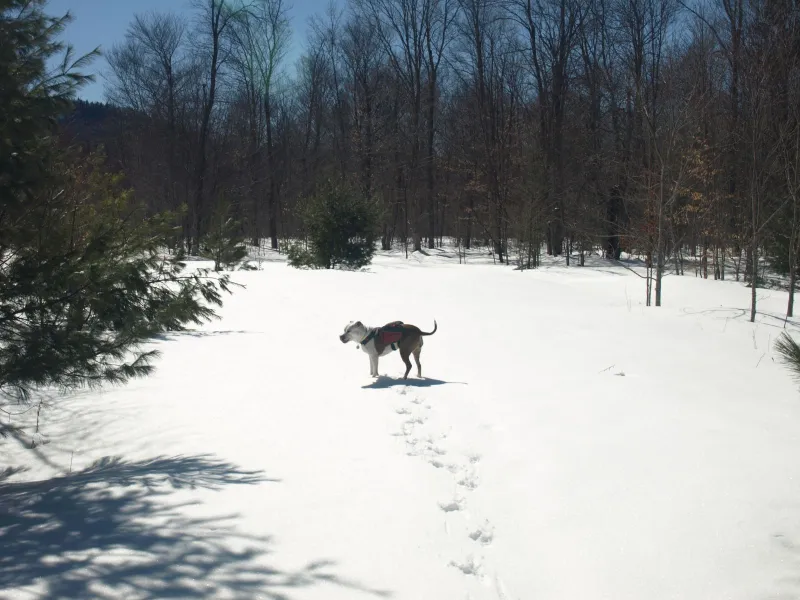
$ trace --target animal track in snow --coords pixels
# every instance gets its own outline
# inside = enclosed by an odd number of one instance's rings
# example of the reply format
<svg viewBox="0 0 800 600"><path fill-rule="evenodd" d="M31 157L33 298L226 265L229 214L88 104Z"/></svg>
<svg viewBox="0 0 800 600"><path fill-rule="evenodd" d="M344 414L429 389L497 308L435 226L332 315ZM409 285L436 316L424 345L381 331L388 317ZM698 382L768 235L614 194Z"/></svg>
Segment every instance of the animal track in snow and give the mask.
<svg viewBox="0 0 800 600"><path fill-rule="evenodd" d="M412 417L403 422L403 429L409 435L413 434L416 427L418 425L424 424L424 420L419 417Z"/></svg>
<svg viewBox="0 0 800 600"><path fill-rule="evenodd" d="M448 463L438 457L430 457L428 461L431 465L438 469L445 468L449 471L451 471L454 465Z"/></svg>
<svg viewBox="0 0 800 600"><path fill-rule="evenodd" d="M431 435L427 435L425 441L424 440L425 449L430 452L440 455L446 454L446 451L436 446L435 441Z"/></svg>
<svg viewBox="0 0 800 600"><path fill-rule="evenodd" d="M477 577L481 577L482 571L480 562L473 556L469 556L465 561L460 562L454 561L450 561L450 565L455 567L461 571L464 575L473 575Z"/></svg>
<svg viewBox="0 0 800 600"><path fill-rule="evenodd" d="M479 527L470 533L469 536L472 540L480 543L483 545L487 545L492 544L494 532L492 527L487 520L483 526Z"/></svg>
<svg viewBox="0 0 800 600"><path fill-rule="evenodd" d="M449 535L452 527L458 528L463 554L468 554L468 548L473 543L489 552L494 540L494 529L487 519L483 524L470 523L471 519L467 500L469 493L479 487L481 482L479 474L482 457L478 452L459 453L446 458L448 451L444 446L450 427L443 427L434 419L432 427L428 422L433 410L432 405L424 395L420 396L407 386L395 391L405 398L402 405L395 408L395 413L400 415L400 432L395 435L404 437L406 455L422 458L433 467L450 473L456 496L452 500L437 503L440 510L447 515L443 520L444 530ZM508 595L496 574L483 574L483 556L468 555L465 560L451 560L448 564L456 568L467 576L471 575L486 586L494 588L499 600L508 600Z"/></svg>
<svg viewBox="0 0 800 600"><path fill-rule="evenodd" d="M454 512L463 510L464 506L464 500L461 498L456 498L448 502L440 502L439 505L440 509L445 512Z"/></svg>
<svg viewBox="0 0 800 600"><path fill-rule="evenodd" d="M418 447L418 441L415 437L405 441L408 447L406 454L409 456L424 456L424 450L420 450Z"/></svg>
<svg viewBox="0 0 800 600"><path fill-rule="evenodd" d="M469 473L464 475L464 476L457 480L457 484L470 490L474 490L478 487L479 483L477 476L473 474Z"/></svg>
<svg viewBox="0 0 800 600"><path fill-rule="evenodd" d="M479 479L476 467L474 463L470 462L470 464L459 469L460 473L454 471L453 473L456 479L456 484L471 490L473 490L477 488L479 484Z"/></svg>

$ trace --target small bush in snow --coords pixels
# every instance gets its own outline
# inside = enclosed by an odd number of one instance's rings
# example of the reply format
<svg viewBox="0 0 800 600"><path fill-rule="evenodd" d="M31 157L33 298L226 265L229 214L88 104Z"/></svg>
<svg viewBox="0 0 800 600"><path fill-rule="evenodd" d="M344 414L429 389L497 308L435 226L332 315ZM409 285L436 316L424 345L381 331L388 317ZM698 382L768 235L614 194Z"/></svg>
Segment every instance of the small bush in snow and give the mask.
<svg viewBox="0 0 800 600"><path fill-rule="evenodd" d="M230 205L222 200L217 207L208 233L201 244L200 252L201 256L214 261L214 270L218 272L224 270L232 270L238 267L245 270L254 269L247 260L247 249L244 242L244 238L241 234L239 223L230 216Z"/></svg>
<svg viewBox="0 0 800 600"><path fill-rule="evenodd" d="M368 200L361 194L342 184L328 182L315 194L300 204L299 213L307 232L308 238L307 248L297 244L290 247L288 254L289 264L298 268L319 268L332 269L338 266L356 270L369 264L374 254L378 234L380 214L375 203Z"/></svg>

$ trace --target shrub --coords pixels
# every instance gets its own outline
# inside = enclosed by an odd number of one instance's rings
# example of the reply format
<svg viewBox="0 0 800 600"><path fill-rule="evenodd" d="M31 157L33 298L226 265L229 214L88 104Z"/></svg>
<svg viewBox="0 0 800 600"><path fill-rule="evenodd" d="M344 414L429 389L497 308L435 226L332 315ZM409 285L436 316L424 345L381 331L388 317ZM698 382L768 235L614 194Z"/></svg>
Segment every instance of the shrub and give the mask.
<svg viewBox="0 0 800 600"><path fill-rule="evenodd" d="M214 261L214 271L232 270L238 267L244 270L252 270L253 268L247 260L247 250L244 239L239 230L239 223L230 216L230 205L222 200L218 205L211 223L210 230L204 239L200 249L200 256Z"/></svg>
<svg viewBox="0 0 800 600"><path fill-rule="evenodd" d="M343 184L328 182L316 193L301 203L299 213L307 232L308 242L307 248L297 244L291 247L288 254L290 265L299 268L319 268L332 269L338 266L350 269L356 269L369 265L375 252L380 214L375 203L367 200L364 196Z"/></svg>

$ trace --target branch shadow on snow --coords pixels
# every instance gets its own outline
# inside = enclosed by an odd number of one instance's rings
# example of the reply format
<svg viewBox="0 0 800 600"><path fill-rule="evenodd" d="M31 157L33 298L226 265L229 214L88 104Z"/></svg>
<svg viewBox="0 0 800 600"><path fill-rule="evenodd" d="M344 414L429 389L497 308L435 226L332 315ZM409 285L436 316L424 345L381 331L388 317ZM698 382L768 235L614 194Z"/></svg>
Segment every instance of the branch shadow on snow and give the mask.
<svg viewBox="0 0 800 600"><path fill-rule="evenodd" d="M9 466L2 470L0 470L0 484L5 480L10 478L18 474L25 472L29 470L27 467L13 467Z"/></svg>
<svg viewBox="0 0 800 600"><path fill-rule="evenodd" d="M375 596L389 597L390 593L374 590L335 575L331 561L316 561L296 570L279 570L269 566L266 557L273 552L271 537L241 533L236 526L239 516L189 517L187 509L200 503L171 497L179 490L216 490L235 485L251 485L273 481L259 471L246 471L208 455L157 458L132 462L110 456L70 475L37 482L0 483L0 590L37 585L45 598L88 598L127 597L141 599L190 598L220 598L290 600L292 590L328 584Z"/></svg>
<svg viewBox="0 0 800 600"><path fill-rule="evenodd" d="M160 341L164 342L177 340L183 337L206 338L233 335L251 335L261 333L257 332L244 330L187 330L157 334L152 337L152 341Z"/></svg>
<svg viewBox="0 0 800 600"><path fill-rule="evenodd" d="M721 307L708 309L694 310L685 308L681 311L687 315L691 316L698 315L707 315L719 320L749 321L750 315L750 308L725 307ZM794 318L789 318L782 314L775 313L759 309L756 314L758 324L779 329L791 329L800 331L800 323Z"/></svg>
<svg viewBox="0 0 800 600"><path fill-rule="evenodd" d="M376 380L369 384L361 387L364 389L385 389L397 386L403 386L424 388L437 386L454 384L459 385L468 385L463 382L452 382L429 378L413 378L407 379L397 378L393 378L385 376L379 376Z"/></svg>

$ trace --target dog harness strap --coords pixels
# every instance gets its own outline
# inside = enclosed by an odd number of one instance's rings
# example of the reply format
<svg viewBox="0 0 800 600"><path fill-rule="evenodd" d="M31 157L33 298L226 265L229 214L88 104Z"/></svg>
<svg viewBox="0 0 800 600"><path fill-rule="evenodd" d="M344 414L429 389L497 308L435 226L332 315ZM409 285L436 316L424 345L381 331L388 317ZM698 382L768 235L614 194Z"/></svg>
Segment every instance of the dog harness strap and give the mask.
<svg viewBox="0 0 800 600"><path fill-rule="evenodd" d="M368 334L360 343L360 345L364 345L370 341L373 337L375 337L379 330L380 329L374 328L373 328Z"/></svg>

